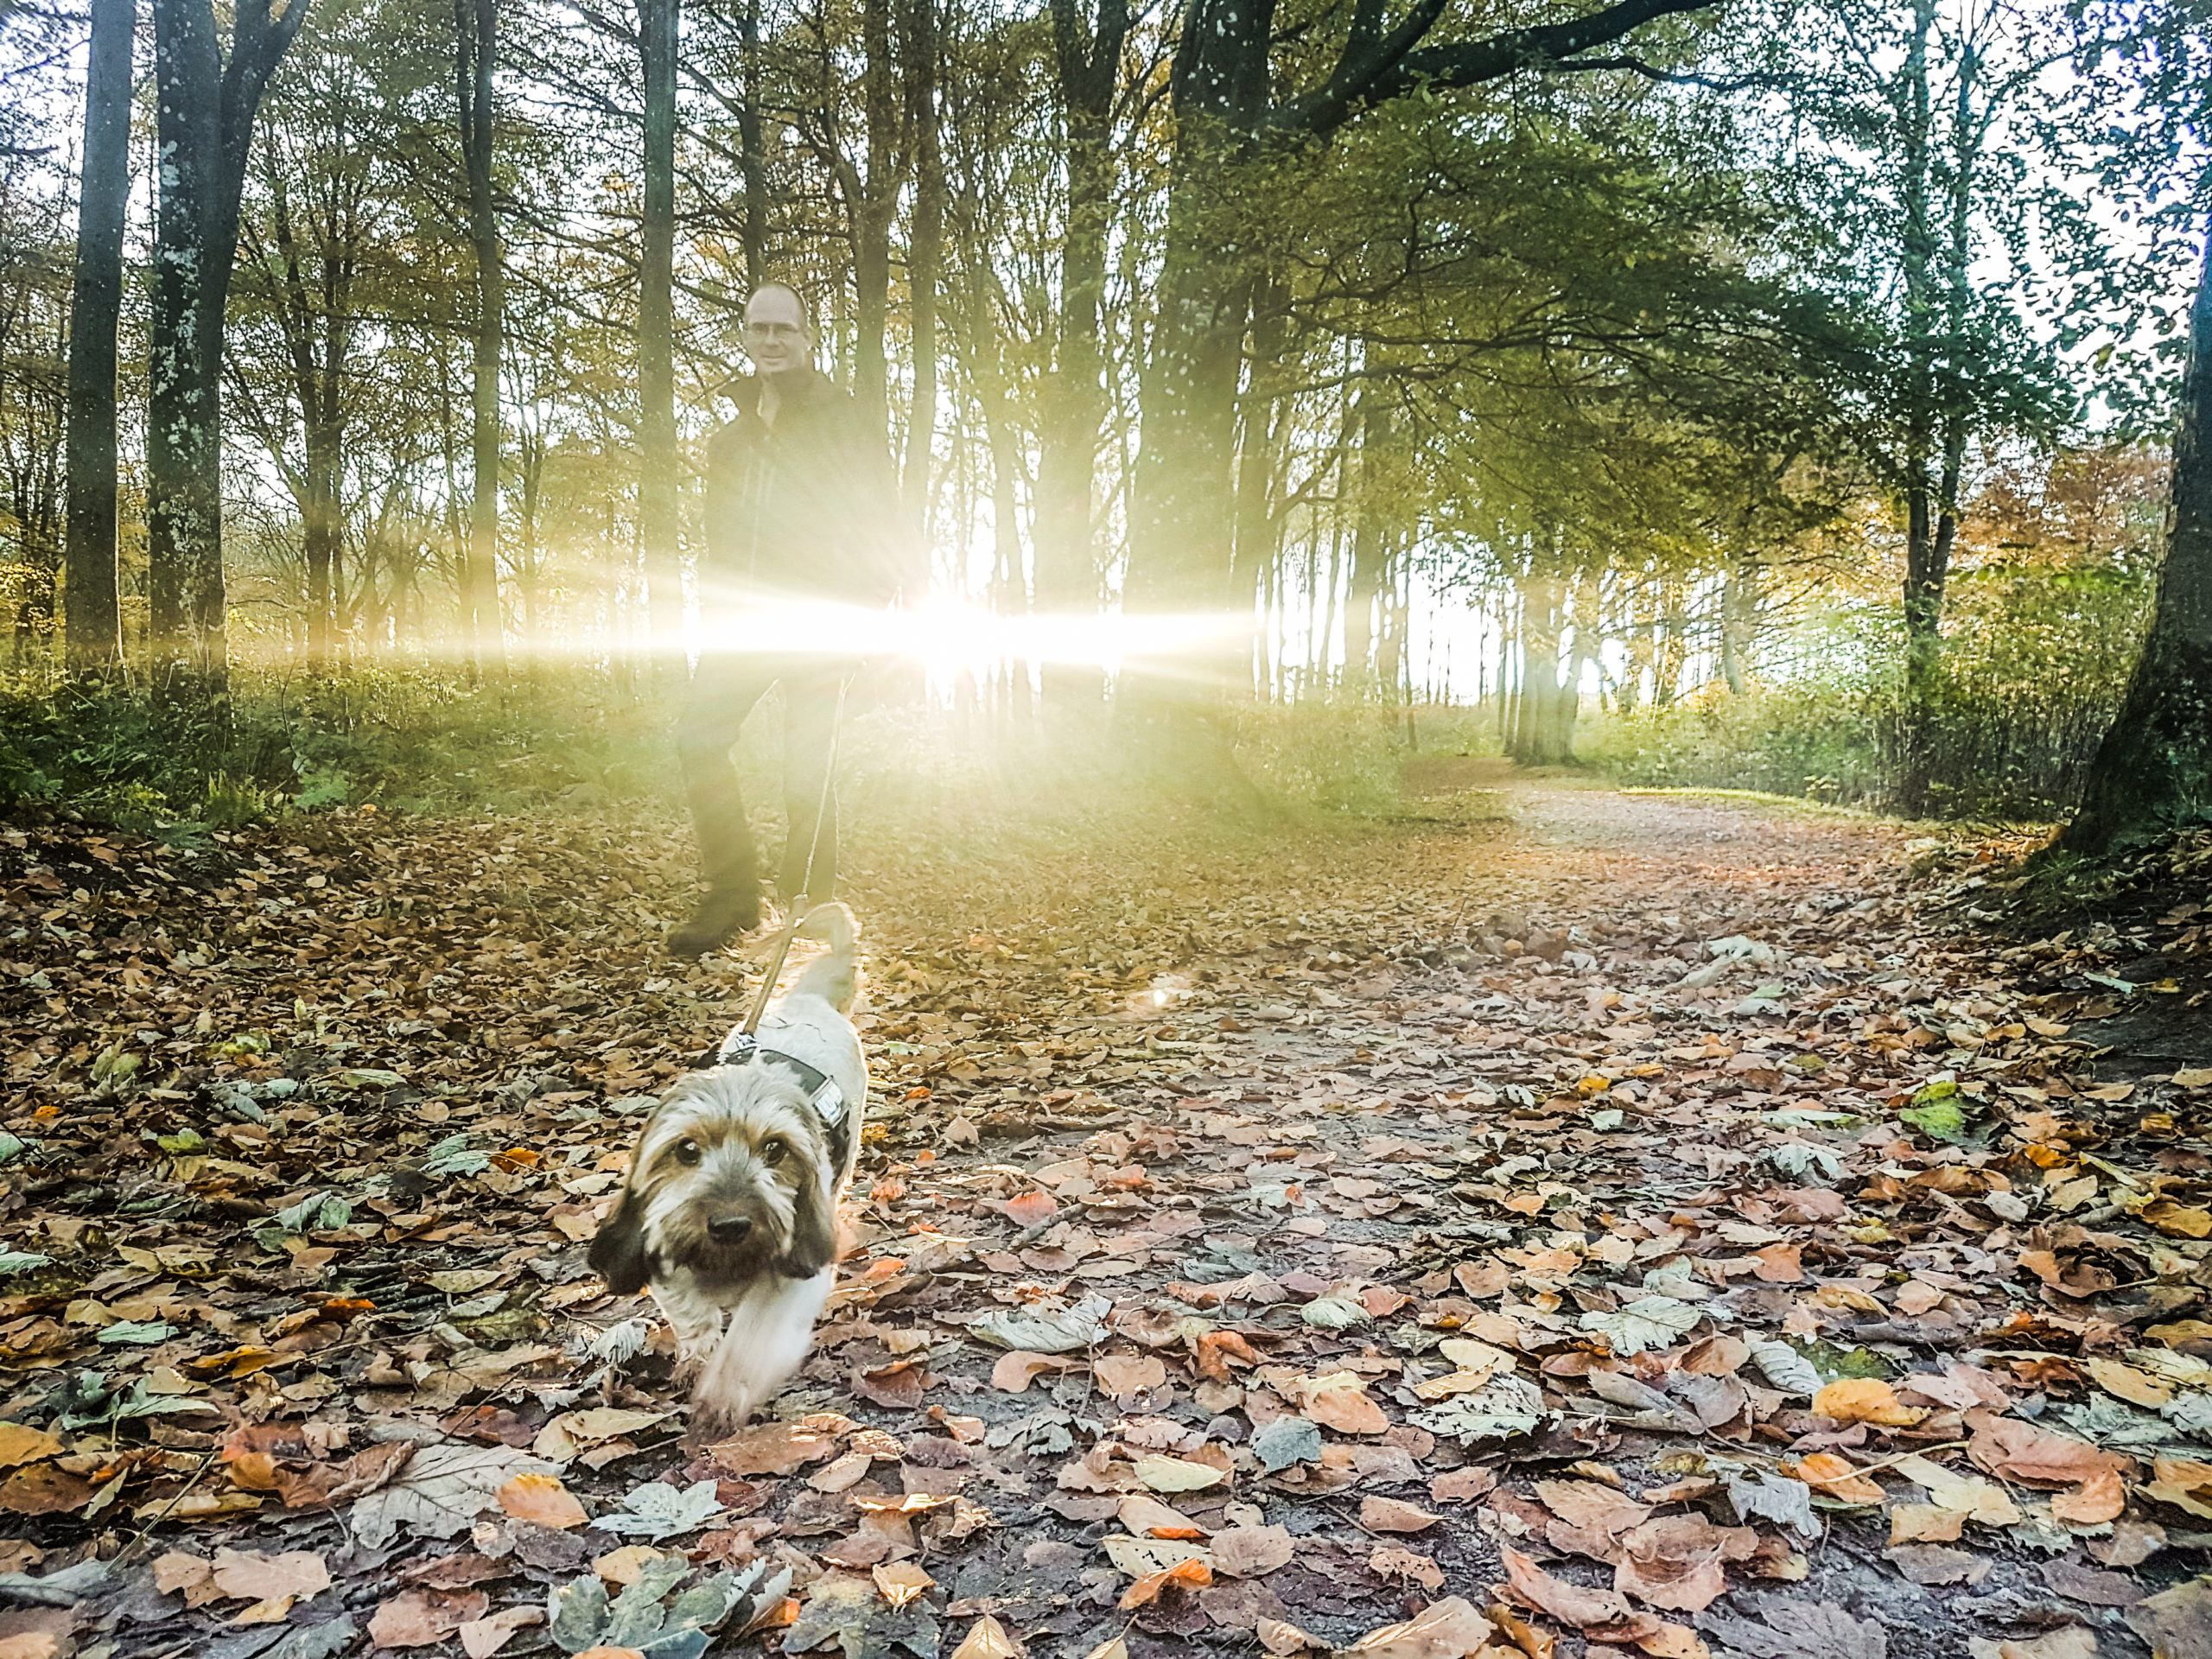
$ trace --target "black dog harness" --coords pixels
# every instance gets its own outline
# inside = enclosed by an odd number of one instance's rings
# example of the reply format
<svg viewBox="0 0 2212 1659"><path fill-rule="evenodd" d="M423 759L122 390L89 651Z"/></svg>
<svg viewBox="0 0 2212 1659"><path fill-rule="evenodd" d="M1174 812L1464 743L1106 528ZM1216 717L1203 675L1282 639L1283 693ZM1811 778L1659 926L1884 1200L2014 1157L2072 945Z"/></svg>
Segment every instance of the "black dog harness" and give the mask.
<svg viewBox="0 0 2212 1659"><path fill-rule="evenodd" d="M792 1055L762 1046L754 1036L740 1027L732 1031L721 1044L703 1056L695 1070L746 1065L758 1060L780 1065L794 1074L823 1128L833 1171L845 1171L852 1153L853 1116L840 1085L824 1071Z"/></svg>

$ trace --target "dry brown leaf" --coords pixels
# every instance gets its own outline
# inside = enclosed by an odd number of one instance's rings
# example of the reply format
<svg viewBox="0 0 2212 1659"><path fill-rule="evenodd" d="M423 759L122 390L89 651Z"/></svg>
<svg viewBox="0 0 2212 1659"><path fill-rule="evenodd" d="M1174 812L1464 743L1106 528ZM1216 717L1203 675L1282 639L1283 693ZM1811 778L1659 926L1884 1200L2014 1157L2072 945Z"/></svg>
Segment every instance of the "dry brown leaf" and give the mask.
<svg viewBox="0 0 2212 1659"><path fill-rule="evenodd" d="M1820 1493L1846 1502L1866 1504L1880 1503L1885 1494L1878 1484L1859 1473L1849 1460L1834 1452L1815 1452L1789 1468L1789 1472Z"/></svg>
<svg viewBox="0 0 2212 1659"><path fill-rule="evenodd" d="M1473 1465L1436 1476L1430 1481L1429 1494L1433 1503L1464 1503L1478 1499L1492 1491L1497 1483L1496 1471L1486 1467Z"/></svg>
<svg viewBox="0 0 2212 1659"><path fill-rule="evenodd" d="M1093 1362L1092 1371L1103 1391L1116 1400L1130 1399L1161 1387L1167 1378L1165 1363L1156 1356L1107 1355Z"/></svg>
<svg viewBox="0 0 2212 1659"><path fill-rule="evenodd" d="M1304 1414L1313 1421L1343 1433L1355 1435L1378 1435L1387 1432L1390 1423L1379 1407L1367 1395L1358 1380L1341 1373L1336 1377L1325 1378L1305 1389Z"/></svg>
<svg viewBox="0 0 2212 1659"><path fill-rule="evenodd" d="M1489 1647L1495 1628L1484 1616L1463 1598L1452 1597L1432 1605L1412 1619L1381 1627L1361 1637L1343 1653L1363 1659L1466 1659Z"/></svg>
<svg viewBox="0 0 2212 1659"><path fill-rule="evenodd" d="M1528 1556L1509 1547L1500 1549L1511 1591L1527 1605L1575 1628L1612 1623L1630 1615L1630 1607L1622 1596L1613 1591L1585 1589L1547 1573Z"/></svg>
<svg viewBox="0 0 2212 1659"><path fill-rule="evenodd" d="M64 1450L64 1444L59 1438L46 1431L12 1422L0 1422L0 1469L8 1469L56 1455Z"/></svg>
<svg viewBox="0 0 2212 1659"><path fill-rule="evenodd" d="M1207 1536L1206 1528L1147 1494L1132 1494L1122 1498L1117 1516L1125 1529L1136 1535L1173 1540L1198 1540Z"/></svg>
<svg viewBox="0 0 2212 1659"><path fill-rule="evenodd" d="M1698 1612L1708 1605L1727 1589L1722 1560L1747 1560L1757 1546L1757 1535L1749 1528L1718 1528L1701 1515L1665 1516L1649 1521L1621 1535L1622 1559L1615 1567L1615 1590L1670 1611Z"/></svg>
<svg viewBox="0 0 2212 1659"><path fill-rule="evenodd" d="M2085 1367L2092 1381L2106 1391L2132 1403L2154 1411L2171 1400L2174 1389L2168 1384L2134 1366L2107 1358L2092 1358Z"/></svg>
<svg viewBox="0 0 2212 1659"><path fill-rule="evenodd" d="M331 1580L322 1555L314 1551L295 1551L275 1554L219 1548L211 1566L213 1582L223 1596L260 1602L285 1598L309 1599L330 1586Z"/></svg>
<svg viewBox="0 0 2212 1659"><path fill-rule="evenodd" d="M977 1619L951 1656L951 1659L1020 1659L1024 1650L1008 1634L1002 1624L993 1616L987 1614Z"/></svg>
<svg viewBox="0 0 2212 1659"><path fill-rule="evenodd" d="M463 1624L485 1618L489 1608L489 1597L483 1590L447 1591L418 1588L405 1591L381 1604L369 1622L368 1633L377 1646L390 1649L431 1646L454 1634Z"/></svg>
<svg viewBox="0 0 2212 1659"><path fill-rule="evenodd" d="M2196 1459L2161 1456L2153 1461L2153 1479L2139 1488L2143 1495L2178 1508L2199 1517L2212 1519L2212 1463Z"/></svg>
<svg viewBox="0 0 2212 1659"><path fill-rule="evenodd" d="M1150 1605L1172 1584L1192 1590L1205 1588L1212 1583L1212 1571L1205 1560L1192 1558L1135 1580L1125 1592L1118 1605L1125 1611Z"/></svg>
<svg viewBox="0 0 2212 1659"><path fill-rule="evenodd" d="M1951 1542L1960 1539L1967 1516L1962 1511L1937 1505L1899 1504L1891 1508L1890 1542L1892 1546L1923 1542Z"/></svg>
<svg viewBox="0 0 2212 1659"><path fill-rule="evenodd" d="M1287 1565L1294 1558L1297 1545L1287 1531L1281 1526L1241 1526L1224 1529L1213 1534L1210 1546L1217 1570L1239 1579L1263 1576Z"/></svg>
<svg viewBox="0 0 2212 1659"><path fill-rule="evenodd" d="M2115 1521L2125 1512L2126 1500L2124 1482L2117 1470L2104 1470L2092 1475L2072 1491L2054 1497L2050 1506L2054 1518L2069 1525L2088 1527Z"/></svg>
<svg viewBox="0 0 2212 1659"><path fill-rule="evenodd" d="M1871 1377L1834 1382L1821 1388L1814 1397L1812 1409L1817 1414L1843 1424L1864 1422L1884 1427L1907 1427L1923 1421L1928 1414L1923 1410L1902 1405L1889 1382Z"/></svg>
<svg viewBox="0 0 2212 1659"><path fill-rule="evenodd" d="M1281 1659L1310 1652L1329 1653L1332 1645L1286 1621L1264 1616L1258 1620L1255 1632L1266 1651Z"/></svg>
<svg viewBox="0 0 2212 1659"><path fill-rule="evenodd" d="M1967 1454L1979 1466L2009 1481L2048 1486L2075 1485L2102 1471L2126 1472L2133 1467L2131 1459L2018 1419L1997 1416L1985 1410L1967 1414L1967 1421L1974 1429Z"/></svg>
<svg viewBox="0 0 2212 1659"><path fill-rule="evenodd" d="M1370 1554L1368 1563L1370 1572L1384 1580L1402 1579L1417 1584L1433 1593L1443 1587L1446 1578L1433 1558L1419 1554L1400 1544L1378 1544Z"/></svg>
<svg viewBox="0 0 2212 1659"><path fill-rule="evenodd" d="M925 1593L936 1582L932 1576L917 1564L910 1561L876 1565L872 1570L872 1576L878 1590L893 1608L903 1608Z"/></svg>
<svg viewBox="0 0 2212 1659"><path fill-rule="evenodd" d="M1434 1525L1441 1517L1407 1503L1380 1496L1363 1498L1360 1512L1360 1525L1368 1531L1402 1534L1417 1533Z"/></svg>
<svg viewBox="0 0 2212 1659"><path fill-rule="evenodd" d="M647 1545L633 1544L621 1547L596 1557L591 1563L594 1572L609 1585L625 1586L638 1580L645 1567L659 1559L663 1552Z"/></svg>
<svg viewBox="0 0 2212 1659"><path fill-rule="evenodd" d="M505 1609L483 1618L462 1624L456 1631L467 1659L489 1659L503 1649L518 1631L546 1622L543 1608L526 1605Z"/></svg>
<svg viewBox="0 0 2212 1659"><path fill-rule="evenodd" d="M1638 1502L1609 1486L1592 1481L1545 1480L1535 1483L1535 1493L1548 1510L1571 1525L1603 1535L1615 1535L1640 1524L1652 1515L1651 1506Z"/></svg>
<svg viewBox="0 0 2212 1659"><path fill-rule="evenodd" d="M747 1429L709 1447L709 1457L719 1469L739 1477L790 1475L808 1464L827 1460L837 1455L836 1437L793 1422L766 1422Z"/></svg>

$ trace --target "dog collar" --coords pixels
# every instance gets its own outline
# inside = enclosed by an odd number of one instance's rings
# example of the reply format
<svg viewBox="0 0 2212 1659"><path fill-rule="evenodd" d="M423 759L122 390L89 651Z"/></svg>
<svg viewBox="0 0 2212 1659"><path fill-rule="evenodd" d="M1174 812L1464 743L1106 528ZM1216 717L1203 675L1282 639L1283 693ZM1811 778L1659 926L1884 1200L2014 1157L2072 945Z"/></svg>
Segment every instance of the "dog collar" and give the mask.
<svg viewBox="0 0 2212 1659"><path fill-rule="evenodd" d="M836 1082L820 1069L789 1053L763 1046L753 1035L741 1029L733 1030L702 1064L703 1068L746 1065L757 1059L778 1064L793 1072L808 1098L808 1103L824 1125L836 1166L841 1167L849 1148L851 1128L847 1100Z"/></svg>

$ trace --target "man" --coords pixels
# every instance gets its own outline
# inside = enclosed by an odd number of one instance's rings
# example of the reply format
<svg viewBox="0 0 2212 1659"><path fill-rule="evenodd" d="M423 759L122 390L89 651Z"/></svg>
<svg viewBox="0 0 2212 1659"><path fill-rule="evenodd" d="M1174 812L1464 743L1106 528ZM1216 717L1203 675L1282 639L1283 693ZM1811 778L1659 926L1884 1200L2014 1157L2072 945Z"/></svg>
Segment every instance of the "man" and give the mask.
<svg viewBox="0 0 2212 1659"><path fill-rule="evenodd" d="M831 897L836 862L835 792L825 788L842 685L858 665L858 653L833 635L763 645L760 611L779 601L879 607L920 585L902 553L895 489L882 432L868 429L855 401L813 366L814 337L798 293L774 282L752 294L744 314L744 346L756 372L726 387L740 412L709 440L704 555L699 569L704 641L678 731L678 747L708 889L692 917L668 936L669 952L690 958L713 950L760 925L760 899L755 855L730 749L751 709L773 685L783 687L787 836L779 890L785 903ZM732 639L750 613L756 623L743 643Z"/></svg>

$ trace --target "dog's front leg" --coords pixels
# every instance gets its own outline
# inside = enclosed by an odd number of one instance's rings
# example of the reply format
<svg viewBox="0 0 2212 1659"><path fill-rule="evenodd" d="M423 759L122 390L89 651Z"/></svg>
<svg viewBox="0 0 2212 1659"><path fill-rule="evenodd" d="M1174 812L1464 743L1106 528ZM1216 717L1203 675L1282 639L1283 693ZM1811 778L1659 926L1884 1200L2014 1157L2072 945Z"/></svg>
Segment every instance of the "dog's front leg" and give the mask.
<svg viewBox="0 0 2212 1659"><path fill-rule="evenodd" d="M686 1274L669 1274L669 1283L656 1282L652 1287L652 1298L667 1319L677 1339L679 1357L684 1363L706 1363L721 1342L728 1322L727 1309L694 1288Z"/></svg>
<svg viewBox="0 0 2212 1659"><path fill-rule="evenodd" d="M811 1347L814 1325L835 1282L835 1268L827 1268L807 1279L773 1278L751 1289L731 1314L726 1334L704 1366L696 1389L695 1408L701 1428L738 1428L800 1368Z"/></svg>

